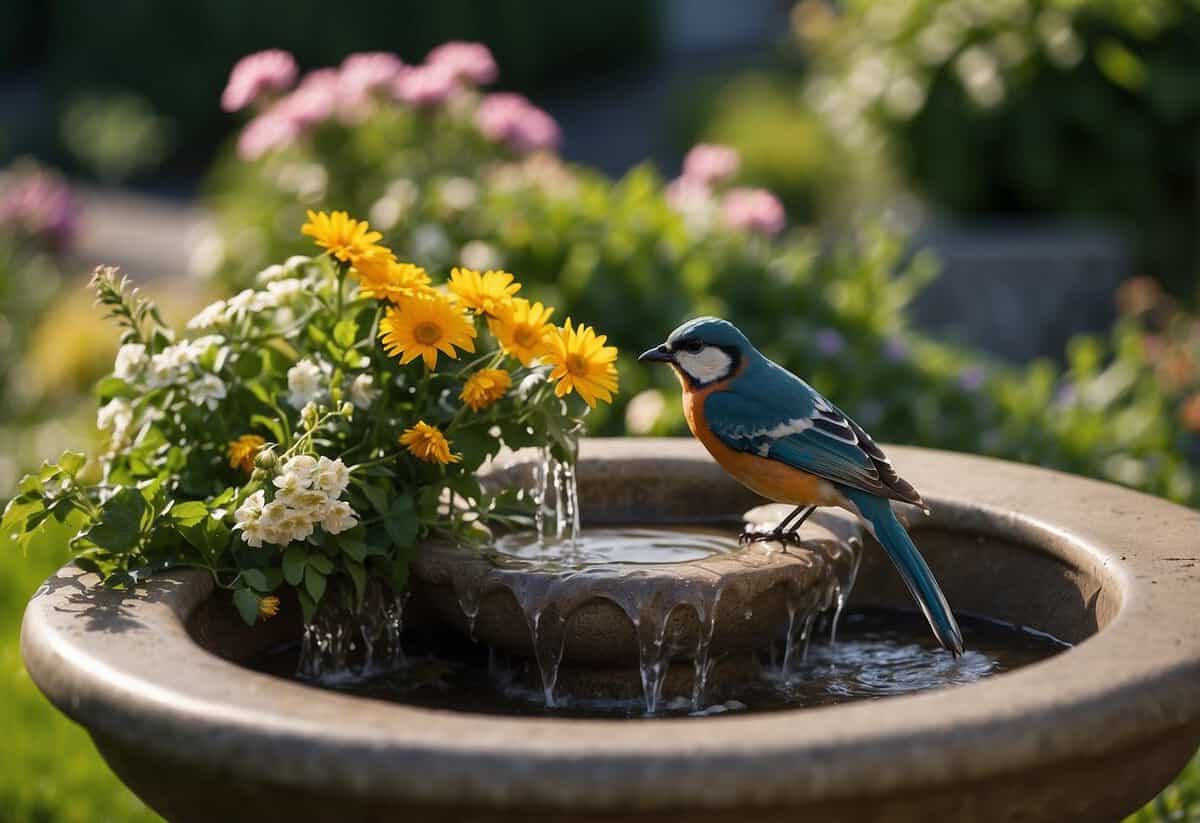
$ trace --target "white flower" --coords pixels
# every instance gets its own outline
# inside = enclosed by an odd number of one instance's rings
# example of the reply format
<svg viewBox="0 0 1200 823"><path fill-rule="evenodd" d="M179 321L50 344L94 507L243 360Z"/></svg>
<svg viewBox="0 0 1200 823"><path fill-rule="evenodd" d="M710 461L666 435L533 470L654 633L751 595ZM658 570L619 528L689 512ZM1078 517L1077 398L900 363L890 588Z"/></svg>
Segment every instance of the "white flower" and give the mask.
<svg viewBox="0 0 1200 823"><path fill-rule="evenodd" d="M288 535L288 542L305 540L314 532L314 522L301 511L289 509L287 517L280 523L279 529Z"/></svg>
<svg viewBox="0 0 1200 823"><path fill-rule="evenodd" d="M273 307L276 303L273 295L251 289L245 289L227 301L226 320L232 320L238 316L248 312L252 313Z"/></svg>
<svg viewBox="0 0 1200 823"><path fill-rule="evenodd" d="M317 462L312 475L315 486L332 499L337 499L344 492L350 481L350 472L341 459L331 460L322 455Z"/></svg>
<svg viewBox="0 0 1200 823"><path fill-rule="evenodd" d="M264 269L256 275L256 280L261 283L268 284L272 281L285 277L287 273L283 265L277 264L273 264Z"/></svg>
<svg viewBox="0 0 1200 823"><path fill-rule="evenodd" d="M319 518L328 507L329 501L325 492L318 488L291 487L286 489L281 489L275 499L291 509L299 511L310 515L314 518Z"/></svg>
<svg viewBox="0 0 1200 823"><path fill-rule="evenodd" d="M246 498L235 512L235 520L239 527L247 523L259 521L263 514L263 509L266 504L264 491L260 489Z"/></svg>
<svg viewBox="0 0 1200 823"><path fill-rule="evenodd" d="M247 545L254 548L259 548L263 545L264 539L268 538L270 533L259 521L253 521L240 525L242 538Z"/></svg>
<svg viewBox="0 0 1200 823"><path fill-rule="evenodd" d="M276 304L287 302L293 299L304 292L304 283L300 280L296 278L288 278L268 283L267 288L269 293Z"/></svg>
<svg viewBox="0 0 1200 823"><path fill-rule="evenodd" d="M151 356L147 378L147 382L151 388L158 388L176 383L186 378L186 373L194 357L189 343L180 343L169 346L159 353Z"/></svg>
<svg viewBox="0 0 1200 823"><path fill-rule="evenodd" d="M474 205L478 199L478 185L469 178L461 177L455 177L443 182L439 192L442 202L450 209L456 211L463 211Z"/></svg>
<svg viewBox="0 0 1200 823"><path fill-rule="evenodd" d="M303 359L289 370L287 374L289 391L288 402L297 409L301 409L309 403L315 401L322 392L322 373L319 367L311 360Z"/></svg>
<svg viewBox="0 0 1200 823"><path fill-rule="evenodd" d="M501 257L494 247L481 240L471 240L460 249L460 260L465 267L481 271L501 268Z"/></svg>
<svg viewBox="0 0 1200 823"><path fill-rule="evenodd" d="M220 378L215 375L207 373L200 378L189 384L188 389L189 399L194 406L204 406L210 410L216 410L220 401L226 397L227 391L225 384Z"/></svg>
<svg viewBox="0 0 1200 823"><path fill-rule="evenodd" d="M357 376L352 382L349 388L349 395L354 406L360 409L368 409L380 392L375 388L373 375L364 373Z"/></svg>
<svg viewBox="0 0 1200 823"><path fill-rule="evenodd" d="M330 534L336 535L354 527L358 521L355 513L350 505L343 501L335 501L328 509L321 523L322 528Z"/></svg>
<svg viewBox="0 0 1200 823"><path fill-rule="evenodd" d="M97 410L97 428L106 431L110 431L112 440L114 444L124 441L127 432L133 421L133 412L131 403L123 398L115 398Z"/></svg>
<svg viewBox="0 0 1200 823"><path fill-rule="evenodd" d="M145 366L148 361L145 344L130 343L121 346L115 358L114 375L119 378L126 381L132 381Z"/></svg>
<svg viewBox="0 0 1200 823"><path fill-rule="evenodd" d="M216 325L226 319L227 305L224 300L219 300L204 308L186 323L189 329L205 329Z"/></svg>
<svg viewBox="0 0 1200 823"><path fill-rule="evenodd" d="M411 239L412 258L423 260L427 259L442 260L446 258L451 250L447 234L441 227L435 224L422 224L414 229Z"/></svg>
<svg viewBox="0 0 1200 823"><path fill-rule="evenodd" d="M190 361L194 363L206 354L213 347L222 348L226 341L224 337L219 335L207 335L181 345L186 345Z"/></svg>

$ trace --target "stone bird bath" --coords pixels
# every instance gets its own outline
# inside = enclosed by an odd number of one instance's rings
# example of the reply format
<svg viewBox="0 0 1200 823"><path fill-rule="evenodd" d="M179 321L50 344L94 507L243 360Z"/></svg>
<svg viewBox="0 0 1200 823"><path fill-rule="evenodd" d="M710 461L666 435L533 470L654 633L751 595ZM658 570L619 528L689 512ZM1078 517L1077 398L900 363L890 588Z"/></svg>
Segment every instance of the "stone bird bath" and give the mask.
<svg viewBox="0 0 1200 823"><path fill-rule="evenodd" d="M519 718L406 706L330 692L248 670L238 663L300 630L282 619L237 631L204 574L181 572L154 579L132 594L97 589L92 578L69 565L48 581L29 603L22 630L22 655L33 679L58 708L85 727L112 768L146 803L172 821L253 820L690 821L1120 820L1167 784L1200 744L1200 513L1106 484L988 459L908 448L893 448L893 460L924 494L934 514L912 522L915 537L957 610L1035 627L1076 645L1050 659L968 685L826 708L665 720L597 720L560 717ZM689 440L595 440L584 442L579 470L583 517L626 522L709 522L734 519L757 503ZM909 607L908 595L879 548L867 544L853 604Z"/></svg>

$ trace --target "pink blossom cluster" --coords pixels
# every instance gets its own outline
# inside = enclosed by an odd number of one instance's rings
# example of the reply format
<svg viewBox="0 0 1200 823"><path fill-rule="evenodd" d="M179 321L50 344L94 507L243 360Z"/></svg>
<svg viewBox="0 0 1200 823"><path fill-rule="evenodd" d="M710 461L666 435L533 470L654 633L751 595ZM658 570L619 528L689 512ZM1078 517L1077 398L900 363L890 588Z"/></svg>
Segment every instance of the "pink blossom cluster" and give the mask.
<svg viewBox="0 0 1200 823"><path fill-rule="evenodd" d="M498 75L497 65L489 49L481 43L447 42L432 50L422 65L409 66L393 53L368 52L349 55L338 68L321 68L304 75L296 86L296 62L288 53L274 49L246 56L235 66L222 98L222 107L229 112L253 106L259 111L243 130L238 141L239 156L251 161L275 150L287 147L312 127L335 117L342 122L355 123L370 115L377 104L396 101L415 108L430 108L443 105L463 89L494 82Z"/></svg>
<svg viewBox="0 0 1200 823"><path fill-rule="evenodd" d="M0 176L0 229L7 228L14 229L60 251L69 245L78 229L79 204L70 187L57 175L34 166L30 171L10 171Z"/></svg>
<svg viewBox="0 0 1200 823"><path fill-rule="evenodd" d="M490 141L502 144L515 153L526 154L538 151L556 149L561 141L561 131L554 118L519 94L503 92L491 94L483 99L476 113L476 123L481 133Z"/></svg>
<svg viewBox="0 0 1200 823"><path fill-rule="evenodd" d="M279 49L269 49L245 56L235 64L221 98L221 106L224 111L230 112L237 111L262 102L268 96L286 91L295 83L298 71L296 61L290 53Z"/></svg>
<svg viewBox="0 0 1200 823"><path fill-rule="evenodd" d="M731 180L738 171L740 159L736 149L718 144L697 144L684 157L681 176L668 183L665 196L673 208L686 214L698 214L718 204L716 188ZM729 229L773 237L786 227L786 215L781 202L769 191L760 188L738 187L724 192L719 203L722 221Z"/></svg>

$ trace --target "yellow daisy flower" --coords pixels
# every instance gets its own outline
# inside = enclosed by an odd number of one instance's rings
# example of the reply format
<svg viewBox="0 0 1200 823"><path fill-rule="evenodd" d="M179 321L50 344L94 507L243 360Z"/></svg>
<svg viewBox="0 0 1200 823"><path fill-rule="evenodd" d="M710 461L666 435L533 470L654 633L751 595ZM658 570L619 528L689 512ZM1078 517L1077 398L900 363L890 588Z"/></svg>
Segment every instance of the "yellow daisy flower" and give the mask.
<svg viewBox="0 0 1200 823"><path fill-rule="evenodd" d="M335 211L330 214L308 210L307 214L308 220L301 228L302 234L312 237L317 245L327 250L330 255L341 261L354 264L365 258L376 256L390 256L390 250L377 244L383 235L376 231L371 231L367 222L354 220L344 211Z"/></svg>
<svg viewBox="0 0 1200 823"><path fill-rule="evenodd" d="M460 397L473 411L477 412L491 405L504 396L511 386L511 377L507 371L499 369L482 369L472 374L464 385Z"/></svg>
<svg viewBox="0 0 1200 823"><path fill-rule="evenodd" d="M230 467L250 474L255 468L254 462L256 457L265 444L265 439L259 435L247 434L237 438L228 444L227 452Z"/></svg>
<svg viewBox="0 0 1200 823"><path fill-rule="evenodd" d="M469 317L439 293L432 292L421 296L400 297L397 307L388 309L380 325L380 334L385 350L391 355L399 358L402 366L421 356L430 371L436 367L439 351L452 359L458 359L456 348L473 353L476 331Z"/></svg>
<svg viewBox="0 0 1200 823"><path fill-rule="evenodd" d="M258 606L258 616L261 621L267 620L277 615L280 607L280 601L278 597L273 595L269 595L259 599Z"/></svg>
<svg viewBox="0 0 1200 823"><path fill-rule="evenodd" d="M390 254L363 258L356 262L354 270L358 275L362 292L366 296L398 302L401 298L429 294L432 290L430 277L423 268L410 263L398 262Z"/></svg>
<svg viewBox="0 0 1200 823"><path fill-rule="evenodd" d="M413 456L422 461L443 464L461 462L461 455L451 454L448 440L440 429L420 420L416 425L404 431L399 439L400 444L406 447Z"/></svg>
<svg viewBox="0 0 1200 823"><path fill-rule="evenodd" d="M618 376L615 364L618 352L616 348L604 345L607 339L606 335L596 335L594 329L583 324L573 327L569 318L563 327L554 329L549 338L548 359L552 366L550 377L558 381L555 387L555 396L562 397L574 390L579 394L590 407L594 407L598 398L609 404L618 385Z"/></svg>
<svg viewBox="0 0 1200 823"><path fill-rule="evenodd" d="M548 321L554 312L553 308L545 307L540 302L532 303L522 298L515 298L497 317L489 321L489 328L506 353L516 358L525 366L529 366L538 357L546 354L548 337L553 331Z"/></svg>
<svg viewBox="0 0 1200 823"><path fill-rule="evenodd" d="M515 283L513 275L503 271L488 271L482 274L474 270L462 268L453 268L447 286L452 293L462 305L476 314L485 314L493 317L512 302L512 297L521 287L520 283Z"/></svg>

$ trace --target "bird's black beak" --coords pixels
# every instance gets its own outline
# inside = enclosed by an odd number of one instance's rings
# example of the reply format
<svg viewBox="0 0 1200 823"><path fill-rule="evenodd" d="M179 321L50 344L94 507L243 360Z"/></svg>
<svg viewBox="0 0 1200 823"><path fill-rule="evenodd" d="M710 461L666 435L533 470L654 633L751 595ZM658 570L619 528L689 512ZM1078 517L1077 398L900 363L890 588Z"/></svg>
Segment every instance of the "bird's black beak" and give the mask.
<svg viewBox="0 0 1200 823"><path fill-rule="evenodd" d="M675 361L672 353L664 344L648 350L642 353L638 358L639 361L646 362L665 362L670 363Z"/></svg>

